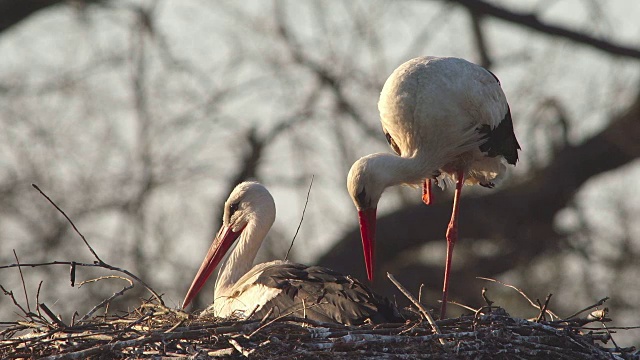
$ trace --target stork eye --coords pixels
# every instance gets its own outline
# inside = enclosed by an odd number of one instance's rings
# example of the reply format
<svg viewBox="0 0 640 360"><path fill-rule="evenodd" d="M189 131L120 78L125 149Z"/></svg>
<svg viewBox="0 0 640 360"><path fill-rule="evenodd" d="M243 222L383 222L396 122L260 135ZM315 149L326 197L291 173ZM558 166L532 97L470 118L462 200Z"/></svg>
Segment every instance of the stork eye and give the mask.
<svg viewBox="0 0 640 360"><path fill-rule="evenodd" d="M364 208L368 207L369 203L367 201L367 195L364 188L356 195L356 199L358 203L361 208Z"/></svg>
<svg viewBox="0 0 640 360"><path fill-rule="evenodd" d="M230 217L237 211L239 207L239 203L232 203L229 207L229 215Z"/></svg>
<svg viewBox="0 0 640 360"><path fill-rule="evenodd" d="M397 144L391 135L384 129L383 129L386 139L388 143L392 149L397 155L402 156L401 151Z"/></svg>

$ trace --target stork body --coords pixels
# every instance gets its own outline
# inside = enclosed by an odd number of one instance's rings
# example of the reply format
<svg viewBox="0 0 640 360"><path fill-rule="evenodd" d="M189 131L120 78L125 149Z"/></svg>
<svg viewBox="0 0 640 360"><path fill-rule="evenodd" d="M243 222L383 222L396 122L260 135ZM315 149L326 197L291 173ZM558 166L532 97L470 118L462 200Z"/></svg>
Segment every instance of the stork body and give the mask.
<svg viewBox="0 0 640 360"><path fill-rule="evenodd" d="M314 320L347 324L360 324L368 321L376 323L402 321L397 309L387 299L375 294L357 280L322 267L297 264L284 261L273 261L252 266L257 252L275 219L275 204L266 187L254 182L243 182L236 187L225 204L223 224L185 298L183 307L188 305L237 239L237 245L222 266L215 287L215 301L205 312L220 317L230 317L245 318L252 315L259 319L269 313L271 317L286 315L308 318Z"/></svg>
<svg viewBox="0 0 640 360"><path fill-rule="evenodd" d="M447 244L447 257L444 280L441 318L445 317L449 275L454 245L457 240L458 205L463 184L478 184L491 188L502 178L506 171L505 163L515 165L520 147L515 136L509 107L497 77L482 67L458 58L420 57L406 62L396 69L385 82L378 105L384 134L396 155L383 153L371 154L356 161L349 172L347 186L358 211L366 265L369 279L373 279L376 208L383 191L388 187L401 184L423 185L423 202L431 203L430 185L432 180L442 182L451 179L456 185L452 215L446 234Z"/></svg>

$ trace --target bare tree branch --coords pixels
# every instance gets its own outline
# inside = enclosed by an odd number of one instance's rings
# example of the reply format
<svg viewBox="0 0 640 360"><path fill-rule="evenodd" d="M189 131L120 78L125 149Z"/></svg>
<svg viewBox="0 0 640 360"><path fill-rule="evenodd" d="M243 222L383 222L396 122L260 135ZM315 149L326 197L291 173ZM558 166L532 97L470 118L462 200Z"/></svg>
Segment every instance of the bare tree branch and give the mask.
<svg viewBox="0 0 640 360"><path fill-rule="evenodd" d="M584 33L571 30L567 28L542 22L536 14L529 13L529 14L514 12L487 2L482 0L443 0L446 2L458 4L469 9L472 13L491 16L505 21L550 35L559 37L603 51L610 54L637 59L640 59L640 49L620 45L613 42L597 38Z"/></svg>

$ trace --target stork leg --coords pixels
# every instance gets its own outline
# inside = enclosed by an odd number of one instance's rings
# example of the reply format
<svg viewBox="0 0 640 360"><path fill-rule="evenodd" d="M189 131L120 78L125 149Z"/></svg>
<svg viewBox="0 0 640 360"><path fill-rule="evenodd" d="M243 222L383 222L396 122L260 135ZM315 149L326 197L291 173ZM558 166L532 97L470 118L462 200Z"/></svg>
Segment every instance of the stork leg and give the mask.
<svg viewBox="0 0 640 360"><path fill-rule="evenodd" d="M458 237L458 230L457 228L458 222L459 202L464 181L464 172L459 170L457 173L456 187L454 195L452 215L446 232L447 248L447 253L444 278L442 301L440 319L444 319L446 315L447 299L449 284L449 277L451 268L452 258L454 247Z"/></svg>
<svg viewBox="0 0 640 360"><path fill-rule="evenodd" d="M433 202L431 187L431 179L427 179L423 180L423 186L422 198L423 202L427 205L429 205Z"/></svg>

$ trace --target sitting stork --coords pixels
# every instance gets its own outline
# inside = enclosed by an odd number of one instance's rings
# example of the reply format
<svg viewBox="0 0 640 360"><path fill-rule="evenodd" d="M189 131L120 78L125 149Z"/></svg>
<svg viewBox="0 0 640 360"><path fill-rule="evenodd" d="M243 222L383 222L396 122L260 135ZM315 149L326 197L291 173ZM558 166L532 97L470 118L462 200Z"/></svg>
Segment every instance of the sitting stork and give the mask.
<svg viewBox="0 0 640 360"><path fill-rule="evenodd" d="M307 266L278 260L253 266L253 262L260 247L275 219L275 203L269 191L262 185L256 182L243 182L234 189L225 204L223 223L184 299L183 308L187 306L201 289L213 271L239 237L237 245L222 266L215 284L215 298L213 304L204 311L219 317L246 318L252 314L258 319L271 311L271 317L288 315L326 322L335 322L350 325L368 322L377 323L403 321L396 307L385 298L374 293L365 285L356 279L319 266Z"/></svg>
<svg viewBox="0 0 640 360"><path fill-rule="evenodd" d="M457 240L458 208L463 184L477 184L492 189L506 172L505 162L512 165L516 164L520 147L514 133L510 109L497 77L482 67L462 59L449 57L419 57L403 63L393 72L384 84L378 105L383 129L388 142L397 155L378 153L362 157L353 164L348 175L347 185L349 193L358 211L364 254L368 277L372 281L374 259L376 208L383 192L387 187L402 184L423 185L423 202L431 203L431 180L442 181L448 177L456 183L451 220L446 231L447 251L440 319L445 318L450 269L454 246Z"/></svg>

